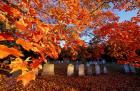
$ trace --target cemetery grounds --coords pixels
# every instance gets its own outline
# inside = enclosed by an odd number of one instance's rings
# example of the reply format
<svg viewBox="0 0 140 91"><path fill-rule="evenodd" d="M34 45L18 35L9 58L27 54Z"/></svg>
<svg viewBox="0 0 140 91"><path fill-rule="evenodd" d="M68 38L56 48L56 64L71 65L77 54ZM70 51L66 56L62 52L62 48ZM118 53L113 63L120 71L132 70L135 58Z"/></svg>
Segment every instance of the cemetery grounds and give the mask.
<svg viewBox="0 0 140 91"><path fill-rule="evenodd" d="M110 64L110 63L106 65L108 69L108 73L106 74L101 73L100 75L95 75L95 73L93 73L93 75L78 76L78 72L76 71L75 71L73 76L67 76L67 63L56 63L54 66L55 75L51 76L41 76L39 73L39 75L35 81L33 81L25 87L23 86L21 80L20 82L16 82L16 78L15 77L11 77L1 74L6 74L1 71L0 84L0 91L140 91L140 69L136 69L137 73L135 74L130 73L126 74L123 71L122 65L116 64ZM94 65L92 65L93 69L94 71ZM75 64L74 62L73 64Z"/></svg>

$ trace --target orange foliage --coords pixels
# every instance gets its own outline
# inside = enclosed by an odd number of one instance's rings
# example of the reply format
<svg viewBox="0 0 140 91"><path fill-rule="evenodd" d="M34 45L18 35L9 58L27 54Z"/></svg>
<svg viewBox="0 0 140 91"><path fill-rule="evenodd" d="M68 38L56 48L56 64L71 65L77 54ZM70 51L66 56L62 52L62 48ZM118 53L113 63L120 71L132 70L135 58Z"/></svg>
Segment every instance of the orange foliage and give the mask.
<svg viewBox="0 0 140 91"><path fill-rule="evenodd" d="M15 60L11 62L10 67L12 69L11 73L16 71L21 70L22 72L23 75L24 73L24 72L28 71L27 66L27 62L25 61L24 63L22 59L18 58L15 59Z"/></svg>
<svg viewBox="0 0 140 91"><path fill-rule="evenodd" d="M7 46L1 45L0 46L0 50L1 54L0 55L0 59L2 59L10 55L12 55L18 57L23 56L23 54L18 50L14 48L8 48Z"/></svg>
<svg viewBox="0 0 140 91"><path fill-rule="evenodd" d="M0 20L4 21L5 19L6 21L6 17L2 14L0 14Z"/></svg>
<svg viewBox="0 0 140 91"><path fill-rule="evenodd" d="M22 47L26 49L26 50L30 50L32 48L32 44L28 41L24 40L20 38L19 37L16 41L16 43L22 45Z"/></svg>
<svg viewBox="0 0 140 91"><path fill-rule="evenodd" d="M44 60L40 58L38 59L32 59L32 63L30 64L31 68L38 68L38 67L43 61Z"/></svg>

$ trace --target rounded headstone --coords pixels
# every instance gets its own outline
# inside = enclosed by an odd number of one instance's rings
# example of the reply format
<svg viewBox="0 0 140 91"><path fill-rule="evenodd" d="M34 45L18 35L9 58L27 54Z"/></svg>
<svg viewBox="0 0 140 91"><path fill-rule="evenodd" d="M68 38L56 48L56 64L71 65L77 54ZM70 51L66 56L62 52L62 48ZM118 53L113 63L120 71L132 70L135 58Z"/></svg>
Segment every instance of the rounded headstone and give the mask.
<svg viewBox="0 0 140 91"><path fill-rule="evenodd" d="M43 67L43 70L42 75L54 75L54 64L47 64L49 63L45 64Z"/></svg>
<svg viewBox="0 0 140 91"><path fill-rule="evenodd" d="M88 65L87 66L87 73L88 75L92 75L92 68L90 64Z"/></svg>
<svg viewBox="0 0 140 91"><path fill-rule="evenodd" d="M127 64L125 64L123 65L124 69L125 73L131 72L129 70L129 65Z"/></svg>
<svg viewBox="0 0 140 91"><path fill-rule="evenodd" d="M102 63L102 64L106 64L106 62L103 58Z"/></svg>
<svg viewBox="0 0 140 91"><path fill-rule="evenodd" d="M67 68L67 76L72 76L74 73L74 65L73 64L69 64Z"/></svg>
<svg viewBox="0 0 140 91"><path fill-rule="evenodd" d="M130 70L132 73L136 73L136 71L134 67L132 66L130 66Z"/></svg>
<svg viewBox="0 0 140 91"><path fill-rule="evenodd" d="M79 64L76 64L75 66L75 70L78 71Z"/></svg>
<svg viewBox="0 0 140 91"><path fill-rule="evenodd" d="M104 74L108 73L107 68L108 67L104 66L103 71L103 73L106 73Z"/></svg>
<svg viewBox="0 0 140 91"><path fill-rule="evenodd" d="M98 75L102 72L100 70L100 66L97 64L95 64L95 69L96 75Z"/></svg>
<svg viewBox="0 0 140 91"><path fill-rule="evenodd" d="M84 76L85 74L85 69L84 64L80 64L78 70L79 77L80 76Z"/></svg>

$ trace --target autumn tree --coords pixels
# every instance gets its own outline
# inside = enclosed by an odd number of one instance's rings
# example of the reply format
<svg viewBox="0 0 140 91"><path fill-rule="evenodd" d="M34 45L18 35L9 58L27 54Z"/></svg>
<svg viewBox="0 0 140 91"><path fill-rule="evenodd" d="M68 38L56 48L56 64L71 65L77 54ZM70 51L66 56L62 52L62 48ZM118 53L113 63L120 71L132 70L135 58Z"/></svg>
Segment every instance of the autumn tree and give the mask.
<svg viewBox="0 0 140 91"><path fill-rule="evenodd" d="M124 21L126 22L119 23L115 23L109 24L101 28L100 30L96 31L96 34L102 39L106 38L106 39L105 43L108 48L107 47L108 51L108 54L112 56L113 57L114 57L118 60L118 64L119 63L125 64L125 63L139 67L140 63L139 62L140 57L137 53L136 51L140 48L140 43L139 39L140 31L139 33L140 28L137 22L129 21Z"/></svg>

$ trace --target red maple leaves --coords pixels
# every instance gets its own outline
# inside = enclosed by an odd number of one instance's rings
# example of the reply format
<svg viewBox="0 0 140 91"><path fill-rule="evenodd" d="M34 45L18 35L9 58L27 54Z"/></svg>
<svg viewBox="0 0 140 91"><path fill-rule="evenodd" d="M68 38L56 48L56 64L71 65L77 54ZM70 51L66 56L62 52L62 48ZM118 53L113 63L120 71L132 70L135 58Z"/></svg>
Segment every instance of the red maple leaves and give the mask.
<svg viewBox="0 0 140 91"><path fill-rule="evenodd" d="M95 34L101 38L101 39L105 39L106 37L106 40L104 40L105 44L110 46L110 55L116 58L117 58L119 63L128 63L132 65L135 65L139 59L139 57L136 53L136 50L140 48L139 35L140 37L140 28L138 24L139 23L131 22L127 21L129 22L116 23L110 24L103 27L99 30L95 31ZM138 67L138 64L137 65Z"/></svg>

